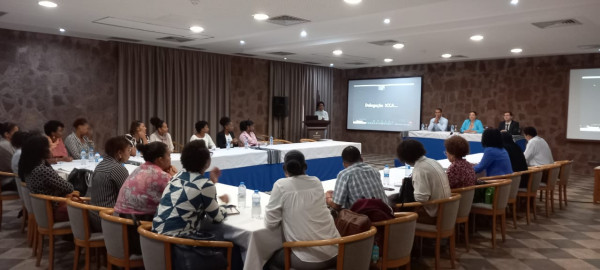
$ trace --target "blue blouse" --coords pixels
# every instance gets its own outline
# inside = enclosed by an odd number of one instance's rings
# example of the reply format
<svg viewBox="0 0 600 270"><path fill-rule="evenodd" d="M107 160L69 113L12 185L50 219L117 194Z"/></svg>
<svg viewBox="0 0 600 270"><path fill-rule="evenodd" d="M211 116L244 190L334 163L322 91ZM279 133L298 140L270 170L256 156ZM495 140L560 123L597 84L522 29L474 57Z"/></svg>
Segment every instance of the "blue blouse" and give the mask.
<svg viewBox="0 0 600 270"><path fill-rule="evenodd" d="M486 176L490 176L503 175L513 173L511 162L507 151L503 148L490 147L486 147L484 150L483 156L480 162L474 168L476 173L481 173L484 169L486 172Z"/></svg>
<svg viewBox="0 0 600 270"><path fill-rule="evenodd" d="M477 132L478 133L482 133L484 130L484 128L481 121L478 119L475 120L475 121L473 130ZM471 123L470 119L466 119L463 123L460 130L461 133L464 133L464 131L468 130Z"/></svg>

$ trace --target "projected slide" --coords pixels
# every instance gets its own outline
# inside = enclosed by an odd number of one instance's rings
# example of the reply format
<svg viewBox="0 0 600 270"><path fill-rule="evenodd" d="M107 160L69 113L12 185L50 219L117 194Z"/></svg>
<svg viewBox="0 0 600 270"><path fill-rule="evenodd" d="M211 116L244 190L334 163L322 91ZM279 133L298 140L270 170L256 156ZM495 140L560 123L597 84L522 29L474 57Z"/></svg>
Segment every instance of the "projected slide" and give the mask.
<svg viewBox="0 0 600 270"><path fill-rule="evenodd" d="M570 139L596 140L600 140L600 119L598 116L598 107L600 104L600 69L575 69L570 72L569 102L567 131L567 138Z"/></svg>
<svg viewBox="0 0 600 270"><path fill-rule="evenodd" d="M347 129L386 131L397 131L418 130L420 123L421 99L421 77L412 77L408 78L393 78L361 80L349 80L348 93L348 118Z"/></svg>

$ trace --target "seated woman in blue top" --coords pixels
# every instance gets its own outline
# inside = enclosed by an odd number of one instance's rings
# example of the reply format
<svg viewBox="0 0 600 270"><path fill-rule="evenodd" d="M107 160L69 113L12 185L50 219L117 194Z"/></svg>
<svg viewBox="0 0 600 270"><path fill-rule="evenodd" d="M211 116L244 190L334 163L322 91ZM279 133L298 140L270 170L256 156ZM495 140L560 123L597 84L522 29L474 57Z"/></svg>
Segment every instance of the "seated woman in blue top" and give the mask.
<svg viewBox="0 0 600 270"><path fill-rule="evenodd" d="M486 129L483 133L481 142L484 149L483 157L479 163L474 167L476 174L486 170L486 176L490 176L503 175L513 173L511 162L508 152L504 148L501 133L498 129Z"/></svg>
<svg viewBox="0 0 600 270"><path fill-rule="evenodd" d="M474 110L469 113L469 119L466 119L463 123L460 130L461 133L482 133L484 130L484 128L481 121L477 119L477 114Z"/></svg>

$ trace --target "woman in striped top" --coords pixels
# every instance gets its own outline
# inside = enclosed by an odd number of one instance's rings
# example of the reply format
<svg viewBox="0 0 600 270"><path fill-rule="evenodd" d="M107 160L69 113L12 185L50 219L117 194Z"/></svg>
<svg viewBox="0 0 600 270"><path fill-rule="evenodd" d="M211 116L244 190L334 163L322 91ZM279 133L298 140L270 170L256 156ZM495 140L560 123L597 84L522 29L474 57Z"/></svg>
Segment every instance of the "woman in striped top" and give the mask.
<svg viewBox="0 0 600 270"><path fill-rule="evenodd" d="M75 159L81 159L81 151L84 150L89 151L89 147L94 148L94 143L91 138L92 136L92 132L90 132L90 126L85 118L79 118L74 121L73 126L75 130L69 135L65 138L64 142L67 150L70 156Z"/></svg>
<svg viewBox="0 0 600 270"><path fill-rule="evenodd" d="M128 140L122 136L111 138L106 142L105 147L106 154L103 159L96 167L92 176L91 197L90 204L98 206L112 208L114 207L120 190L123 184L129 175L128 171L123 165L130 157L131 146ZM101 231L100 220L98 214L93 212L90 216L90 222L93 230L97 232Z"/></svg>

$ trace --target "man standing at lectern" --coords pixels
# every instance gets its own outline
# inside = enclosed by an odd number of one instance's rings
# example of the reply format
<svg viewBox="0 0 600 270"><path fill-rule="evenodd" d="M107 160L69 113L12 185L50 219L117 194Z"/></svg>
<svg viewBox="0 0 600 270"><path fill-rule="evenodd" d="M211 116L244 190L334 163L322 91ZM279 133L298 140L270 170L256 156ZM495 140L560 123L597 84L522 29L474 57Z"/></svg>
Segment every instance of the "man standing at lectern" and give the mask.
<svg viewBox="0 0 600 270"><path fill-rule="evenodd" d="M435 117L431 119L428 128L429 131L446 131L448 125L448 121L446 118L442 117L442 109L440 108L436 108L435 111Z"/></svg>
<svg viewBox="0 0 600 270"><path fill-rule="evenodd" d="M317 111L313 114L317 116L318 116L318 120L324 120L329 121L328 113L324 110L324 102L320 101L317 104Z"/></svg>

